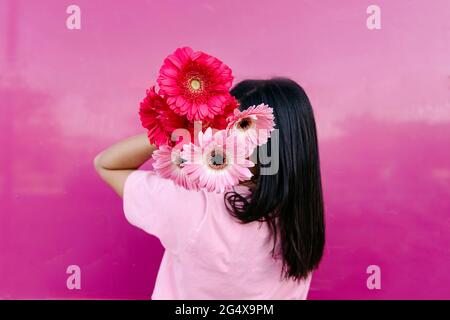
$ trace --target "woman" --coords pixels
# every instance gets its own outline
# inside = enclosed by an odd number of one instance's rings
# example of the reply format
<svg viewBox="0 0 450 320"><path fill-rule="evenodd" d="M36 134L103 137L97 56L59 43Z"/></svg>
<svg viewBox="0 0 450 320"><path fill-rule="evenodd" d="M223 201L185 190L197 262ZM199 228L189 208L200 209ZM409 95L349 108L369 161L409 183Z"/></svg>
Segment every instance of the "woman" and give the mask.
<svg viewBox="0 0 450 320"><path fill-rule="evenodd" d="M262 103L270 105L273 109L279 140L268 141L267 149L279 152L269 156L278 160L277 171L264 170L267 164L257 164L253 179L223 194L211 193L204 191L189 191L174 185L172 181L164 179L150 171L143 171L137 169L150 158L155 147L150 145L145 135L136 136L115 144L98 155L95 160L96 170L105 182L123 197L125 214L130 223L159 238L166 250L161 264L152 298L157 299L306 299L310 284L312 271L317 268L322 257L325 240L324 216L319 156L315 122L311 104L303 89L292 80L281 78L266 80L244 80L231 89L231 94L239 101L241 110ZM271 144L277 142L277 148L272 148Z"/></svg>

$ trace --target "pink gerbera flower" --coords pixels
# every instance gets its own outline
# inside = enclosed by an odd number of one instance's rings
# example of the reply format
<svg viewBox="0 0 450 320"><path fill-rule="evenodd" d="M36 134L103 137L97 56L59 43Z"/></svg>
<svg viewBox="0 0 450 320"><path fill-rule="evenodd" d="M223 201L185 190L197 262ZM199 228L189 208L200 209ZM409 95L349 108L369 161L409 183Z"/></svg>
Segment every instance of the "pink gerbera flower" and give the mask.
<svg viewBox="0 0 450 320"><path fill-rule="evenodd" d="M250 179L252 175L249 169L255 164L247 159L244 145L237 140L235 136L227 136L225 130L218 131L214 135L209 127L204 133L200 133L198 139L198 144L193 144L185 145L181 154L182 158L186 160L182 166L184 171L189 177L193 181L200 187L205 189L210 192L223 192L242 181Z"/></svg>
<svg viewBox="0 0 450 320"><path fill-rule="evenodd" d="M158 174L164 178L171 179L175 184L183 187L190 190L198 190L198 188L190 179L182 169L181 166L184 161L180 155L180 150L171 147L167 145L162 145L159 149L153 152L152 156L154 160L153 167Z"/></svg>
<svg viewBox="0 0 450 320"><path fill-rule="evenodd" d="M255 147L266 143L271 133L274 129L275 125L273 111L274 110L267 105L261 104L257 106L252 106L243 111L235 110L233 115L227 119L228 121L228 130L237 135L245 138L249 144Z"/></svg>
<svg viewBox="0 0 450 320"><path fill-rule="evenodd" d="M155 144L158 146L165 144L170 143L171 133L176 129L185 127L187 122L184 118L179 116L170 109L165 98L156 93L155 87L151 87L147 92L146 96L140 104L140 108L139 113L142 126L148 130L148 136L150 143Z"/></svg>
<svg viewBox="0 0 450 320"><path fill-rule="evenodd" d="M167 97L167 101L171 108L179 115L184 115L191 121L204 119L208 118L212 119L214 116L223 112L224 104L230 96L229 91L233 79L231 69L218 59L200 51L195 52L189 47L179 48L165 59L157 81L160 88L160 92Z"/></svg>

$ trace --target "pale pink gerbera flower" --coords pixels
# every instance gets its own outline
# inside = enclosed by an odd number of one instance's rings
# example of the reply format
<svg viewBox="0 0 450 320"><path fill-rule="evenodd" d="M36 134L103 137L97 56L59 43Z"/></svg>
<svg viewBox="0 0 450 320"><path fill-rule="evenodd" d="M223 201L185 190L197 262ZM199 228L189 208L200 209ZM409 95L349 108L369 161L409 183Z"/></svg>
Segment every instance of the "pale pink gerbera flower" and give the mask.
<svg viewBox="0 0 450 320"><path fill-rule="evenodd" d="M274 130L275 125L273 111L274 110L267 105L261 104L257 106L252 106L243 111L235 110L233 115L227 119L228 123L227 129L233 134L244 137L251 147L260 146L267 142L271 132Z"/></svg>
<svg viewBox="0 0 450 320"><path fill-rule="evenodd" d="M199 51L195 52L189 47L177 48L177 50L166 58L160 70L160 74L157 81L160 88L161 94L165 95L172 110L178 114L187 117L190 121L201 120L208 118L212 119L215 115L222 114L225 102L230 98L229 90L232 84L233 77L231 69L218 59L205 53Z"/></svg>
<svg viewBox="0 0 450 320"><path fill-rule="evenodd" d="M194 144L184 145L181 155L186 161L183 165L183 170L189 177L193 181L201 188L203 188L210 192L223 192L242 181L250 179L252 175L249 168L254 166L254 163L246 159L245 144L240 142L235 136L227 136L225 129L213 134L210 127L203 133L199 133L198 144Z"/></svg>
<svg viewBox="0 0 450 320"><path fill-rule="evenodd" d="M182 169L181 166L184 161L180 156L180 150L171 147L167 145L161 145L159 149L153 152L152 156L154 160L153 167L158 174L164 178L171 179L175 184L183 187L190 190L198 190L198 188L191 180Z"/></svg>

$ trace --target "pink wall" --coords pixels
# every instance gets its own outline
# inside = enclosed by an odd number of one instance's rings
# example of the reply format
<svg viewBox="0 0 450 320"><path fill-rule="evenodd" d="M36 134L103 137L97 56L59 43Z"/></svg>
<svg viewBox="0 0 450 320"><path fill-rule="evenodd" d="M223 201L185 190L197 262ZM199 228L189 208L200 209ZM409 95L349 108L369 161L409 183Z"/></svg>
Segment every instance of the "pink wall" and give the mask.
<svg viewBox="0 0 450 320"><path fill-rule="evenodd" d="M280 75L292 77L305 87L315 107L319 130L328 225L328 244L325 258L313 281L310 299L334 298L379 299L402 298L450 298L450 8L449 0L375 0L316 1L212 0L124 1L76 0L82 11L82 30L68 30L65 25L68 1L33 1L3 0L0 6L0 298L146 298L150 295L163 249L157 240L130 226L123 216L120 200L96 178L91 164L96 151L121 138L141 131L136 108L147 87L154 81L163 58L178 46L185 45L216 55L232 67L237 79ZM72 264L80 265L82 272L82 290L67 290L66 285L66 267ZM382 29L370 31L366 26L366 8L373 2L381 7ZM381 266L382 290L368 290L366 267L373 264Z"/></svg>

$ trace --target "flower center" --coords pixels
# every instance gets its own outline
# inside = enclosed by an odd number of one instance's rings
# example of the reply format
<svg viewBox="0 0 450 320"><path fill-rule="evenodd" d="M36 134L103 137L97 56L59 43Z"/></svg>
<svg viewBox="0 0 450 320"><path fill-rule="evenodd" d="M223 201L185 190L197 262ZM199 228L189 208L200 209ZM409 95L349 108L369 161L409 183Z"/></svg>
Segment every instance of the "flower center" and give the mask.
<svg viewBox="0 0 450 320"><path fill-rule="evenodd" d="M195 78L194 78L190 80L190 86L192 90L197 91L201 88L201 84L200 80L199 80Z"/></svg>
<svg viewBox="0 0 450 320"><path fill-rule="evenodd" d="M180 157L179 157L175 163L178 167L181 167L182 164L186 162L186 160L185 160Z"/></svg>
<svg viewBox="0 0 450 320"><path fill-rule="evenodd" d="M209 166L212 168L217 170L222 169L227 166L225 154L224 155L222 150L219 150L215 149L214 151L213 149L209 155Z"/></svg>
<svg viewBox="0 0 450 320"><path fill-rule="evenodd" d="M238 128L245 131L246 130L247 130L252 126L253 122L253 120L251 118L247 117L248 118L243 118L237 125Z"/></svg>
<svg viewBox="0 0 450 320"><path fill-rule="evenodd" d="M181 158L179 154L172 154L172 160L173 164L181 168L181 164L182 164L187 161L185 160L182 158Z"/></svg>

